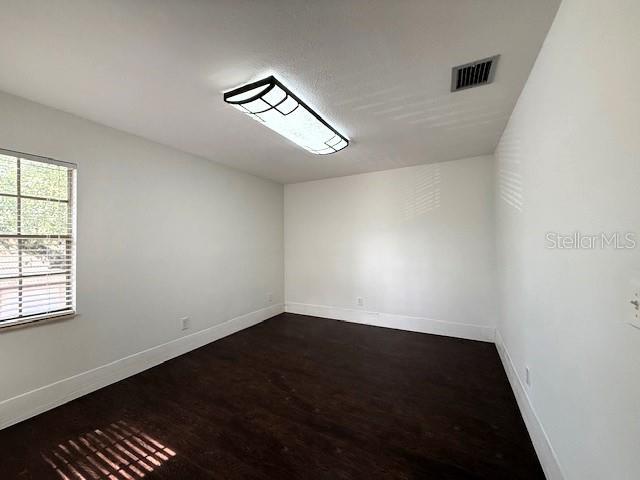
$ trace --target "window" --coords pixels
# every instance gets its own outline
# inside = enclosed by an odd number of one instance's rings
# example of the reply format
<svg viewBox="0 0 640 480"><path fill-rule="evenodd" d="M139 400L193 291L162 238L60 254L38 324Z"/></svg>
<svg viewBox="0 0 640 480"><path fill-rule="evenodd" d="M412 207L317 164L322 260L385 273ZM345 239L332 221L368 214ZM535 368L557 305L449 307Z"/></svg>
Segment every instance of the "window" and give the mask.
<svg viewBox="0 0 640 480"><path fill-rule="evenodd" d="M0 328L75 313L75 165L46 158L0 149Z"/></svg>

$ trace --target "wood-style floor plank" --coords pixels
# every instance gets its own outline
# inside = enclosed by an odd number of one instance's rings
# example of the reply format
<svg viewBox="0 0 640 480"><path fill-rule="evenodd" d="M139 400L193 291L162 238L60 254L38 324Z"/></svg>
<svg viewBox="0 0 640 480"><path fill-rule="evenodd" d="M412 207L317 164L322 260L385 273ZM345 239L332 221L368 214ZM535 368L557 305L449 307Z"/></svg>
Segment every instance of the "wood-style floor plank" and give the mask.
<svg viewBox="0 0 640 480"><path fill-rule="evenodd" d="M0 432L0 470L2 479L95 478L126 479L443 479L545 479L493 344L365 326L284 313L258 325L201 348Z"/></svg>

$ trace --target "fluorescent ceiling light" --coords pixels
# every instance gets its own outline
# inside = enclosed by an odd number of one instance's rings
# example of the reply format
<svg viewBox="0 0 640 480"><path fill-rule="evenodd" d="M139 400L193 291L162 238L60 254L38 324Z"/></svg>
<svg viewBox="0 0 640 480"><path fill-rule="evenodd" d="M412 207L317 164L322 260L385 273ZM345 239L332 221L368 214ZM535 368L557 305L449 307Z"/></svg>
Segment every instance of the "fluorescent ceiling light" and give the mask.
<svg viewBox="0 0 640 480"><path fill-rule="evenodd" d="M235 89L224 94L224 100L249 116L314 154L331 154L343 149L349 144L349 140L332 127L314 111L273 76L255 82Z"/></svg>

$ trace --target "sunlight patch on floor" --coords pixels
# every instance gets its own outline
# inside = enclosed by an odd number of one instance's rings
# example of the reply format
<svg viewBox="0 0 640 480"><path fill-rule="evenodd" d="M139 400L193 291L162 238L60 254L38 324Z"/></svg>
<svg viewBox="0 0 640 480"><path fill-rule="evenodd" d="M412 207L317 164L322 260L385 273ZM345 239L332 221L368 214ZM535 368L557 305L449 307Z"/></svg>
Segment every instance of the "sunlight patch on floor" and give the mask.
<svg viewBox="0 0 640 480"><path fill-rule="evenodd" d="M140 430L123 421L118 421L103 429L96 429L81 435L76 439L71 439L58 445L50 451L42 454L43 459L54 469L62 480L91 480L98 479L121 480L131 480L145 477L146 473L150 473L175 456L175 452Z"/></svg>

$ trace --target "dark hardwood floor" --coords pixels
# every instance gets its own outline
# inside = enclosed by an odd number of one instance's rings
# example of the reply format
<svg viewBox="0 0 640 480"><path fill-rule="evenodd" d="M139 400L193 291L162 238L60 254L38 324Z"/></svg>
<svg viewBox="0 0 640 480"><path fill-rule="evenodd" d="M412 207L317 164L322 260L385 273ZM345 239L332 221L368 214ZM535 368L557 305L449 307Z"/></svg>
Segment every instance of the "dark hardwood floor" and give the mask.
<svg viewBox="0 0 640 480"><path fill-rule="evenodd" d="M496 350L492 344L359 325L284 313L254 327L218 341L0 432L0 479L24 478L199 479L510 479L544 479Z"/></svg>

